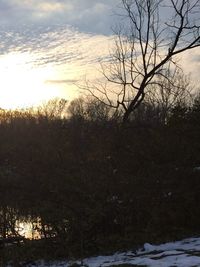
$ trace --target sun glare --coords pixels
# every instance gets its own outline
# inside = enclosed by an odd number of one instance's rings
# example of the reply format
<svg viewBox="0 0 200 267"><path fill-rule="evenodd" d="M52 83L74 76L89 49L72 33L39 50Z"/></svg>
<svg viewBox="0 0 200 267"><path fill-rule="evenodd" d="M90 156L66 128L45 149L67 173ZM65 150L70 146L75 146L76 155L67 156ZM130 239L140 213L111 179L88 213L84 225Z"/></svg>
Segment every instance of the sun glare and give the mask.
<svg viewBox="0 0 200 267"><path fill-rule="evenodd" d="M46 83L46 80L50 79L56 75L53 66L36 66L31 62L35 61L33 57L30 53L15 53L13 52L6 55L2 55L0 58L0 71L1 75L0 84L0 108L10 109L21 108L38 105L43 101L45 101L55 97L59 97L59 90L54 83L54 85Z"/></svg>

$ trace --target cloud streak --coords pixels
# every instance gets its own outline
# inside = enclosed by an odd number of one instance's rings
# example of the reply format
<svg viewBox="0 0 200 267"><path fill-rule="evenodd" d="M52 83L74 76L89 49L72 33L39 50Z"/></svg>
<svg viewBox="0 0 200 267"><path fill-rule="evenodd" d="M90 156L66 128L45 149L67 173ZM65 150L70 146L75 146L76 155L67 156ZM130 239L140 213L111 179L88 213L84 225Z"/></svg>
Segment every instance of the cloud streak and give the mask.
<svg viewBox="0 0 200 267"><path fill-rule="evenodd" d="M67 80L72 81L77 80L84 75L93 76L98 72L94 71L99 67L99 62L109 57L109 48L111 48L113 44L113 36L97 35L81 32L70 26L49 26L47 27L41 26L34 29L32 28L23 27L14 30L0 31L0 37L1 41L0 46L0 55L8 55L14 53L26 55L27 59L25 63L35 68L46 67L50 67L56 69L56 71L62 73L61 77L53 79L51 78L47 79L53 84L58 80L65 81ZM198 67L200 63L200 53L198 49L192 51L189 51L182 56L182 63L183 67L186 72L192 72L193 78L198 79L199 78Z"/></svg>
<svg viewBox="0 0 200 267"><path fill-rule="evenodd" d="M109 47L112 42L112 37L101 35L97 35L82 33L71 27L63 26L41 27L43 26L32 29L24 27L24 28L7 31L0 31L0 37L2 41L0 45L0 69L4 78L0 80L0 87L4 88L1 92L1 99L0 106L4 106L3 102L11 103L11 106L14 106L14 102L19 94L19 99L18 103L34 103L28 99L28 95L33 95L32 98L37 100L49 97L64 97L71 100L78 93L77 88L74 84L87 75L92 80L97 74L96 70L99 66L99 61L108 56ZM12 101L10 96L15 95ZM8 92L6 95L4 91Z"/></svg>
<svg viewBox="0 0 200 267"><path fill-rule="evenodd" d="M7 54L12 52L19 53L29 53L33 55L33 59L30 63L36 66L52 64L52 65L75 64L80 66L84 66L90 64L95 64L108 55L108 48L112 41L112 37L108 37L103 35L96 35L81 33L71 27L53 27L39 27L35 30L31 29L28 30L24 28L19 31L0 31L0 37L2 41L0 47L0 54Z"/></svg>
<svg viewBox="0 0 200 267"><path fill-rule="evenodd" d="M99 62L109 59L109 49L112 49L114 35L107 35L81 32L80 30L69 25L52 25L46 26L42 25L35 27L23 26L15 28L15 27L0 29L0 68L3 78L0 82L0 87L5 89L10 93L6 95L5 102L11 102L10 95L13 94L13 104L16 100L18 93L13 93L6 88L19 88L23 86L24 90L21 92L20 101L23 95L27 95L27 98L24 98L24 102L28 102L28 93L27 89L32 92L35 99L40 99L34 95L34 91L39 96L44 89L44 96L55 97L65 97L69 99L77 95L77 88L74 84L78 83L86 77L91 80L102 78L102 75L96 70L100 69ZM191 78L199 83L200 49L196 49L191 51L187 51L178 63L182 63L183 68L186 73L191 72ZM2 106L3 98L1 93L1 101L0 106ZM13 81L9 78L12 77Z"/></svg>
<svg viewBox="0 0 200 267"><path fill-rule="evenodd" d="M46 80L45 83L50 84L73 84L79 81L76 79L66 79L64 80Z"/></svg>

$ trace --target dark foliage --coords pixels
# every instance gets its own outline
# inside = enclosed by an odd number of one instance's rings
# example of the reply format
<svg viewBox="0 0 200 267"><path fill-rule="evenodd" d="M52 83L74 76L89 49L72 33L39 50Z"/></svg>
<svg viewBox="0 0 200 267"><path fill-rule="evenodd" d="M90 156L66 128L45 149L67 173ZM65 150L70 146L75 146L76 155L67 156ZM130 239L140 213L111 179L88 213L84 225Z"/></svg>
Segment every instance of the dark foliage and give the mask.
<svg viewBox="0 0 200 267"><path fill-rule="evenodd" d="M159 117L156 124L156 117L151 121L148 116L136 117L126 127L121 127L117 116L112 116L112 112L101 109L99 115L95 112L95 119L91 118L95 107L91 105L90 113L78 113L74 107L70 117L52 116L22 112L14 113L2 112L1 116L0 131L0 233L2 240L10 236L15 237L19 234L16 229L16 221L29 221L38 226L41 240L28 241L18 244L18 248L4 248L0 252L6 259L11 259L11 255L25 260L27 251L31 251L31 259L37 256L60 258L65 257L82 257L86 255L110 252L117 249L135 248L144 242L155 242L170 240L200 233L200 172L198 168L200 164L200 145L199 141L200 125L200 107L199 102L195 101L193 107L177 106L171 111L168 122L160 123Z"/></svg>

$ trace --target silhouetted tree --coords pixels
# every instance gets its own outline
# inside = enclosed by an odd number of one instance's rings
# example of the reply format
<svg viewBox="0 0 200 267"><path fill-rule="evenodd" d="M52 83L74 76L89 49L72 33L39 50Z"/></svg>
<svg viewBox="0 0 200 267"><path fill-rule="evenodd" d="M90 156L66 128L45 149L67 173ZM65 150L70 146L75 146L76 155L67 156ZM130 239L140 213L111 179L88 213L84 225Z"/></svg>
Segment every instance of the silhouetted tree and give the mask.
<svg viewBox="0 0 200 267"><path fill-rule="evenodd" d="M171 78L164 72L170 67L171 71L176 65L176 56L187 51L200 46L200 38L199 33L200 27L198 18L200 9L199 2L195 0L165 1L161 0L157 1L153 0L122 0L122 4L124 12L123 17L128 20L123 20L123 26L121 26L115 31L116 37L114 50L109 61L102 65L102 72L107 82L105 86L102 83L95 85L88 82L85 87L90 93L94 97L100 100L104 104L114 108L123 110L123 122L128 121L131 113L142 103L149 90L152 90L152 85L157 84L162 76L169 83Z"/></svg>

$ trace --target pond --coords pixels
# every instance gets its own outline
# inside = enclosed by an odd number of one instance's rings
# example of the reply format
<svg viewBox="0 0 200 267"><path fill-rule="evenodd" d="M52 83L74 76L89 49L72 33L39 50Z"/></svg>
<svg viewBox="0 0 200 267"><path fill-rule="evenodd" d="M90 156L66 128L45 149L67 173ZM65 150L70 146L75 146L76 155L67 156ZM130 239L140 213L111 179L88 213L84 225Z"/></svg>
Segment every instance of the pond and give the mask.
<svg viewBox="0 0 200 267"><path fill-rule="evenodd" d="M68 221L66 220L59 221L55 219L51 220L44 218L40 217L40 215L36 215L34 216L30 214L20 214L20 211L5 205L2 209L0 206L0 239L6 239L6 238L22 236L28 239L34 239L53 238L59 235L57 234L63 235L67 231Z"/></svg>
<svg viewBox="0 0 200 267"><path fill-rule="evenodd" d="M39 217L36 218L34 218L34 220L30 218L27 220L16 220L15 225L15 232L19 235L24 237L28 239L34 239L51 238L56 236L57 235L55 231L54 232L52 226L45 224L43 224L41 218Z"/></svg>
<svg viewBox="0 0 200 267"><path fill-rule="evenodd" d="M29 221L16 221L15 229L18 234L28 239L41 239L41 228L42 230L40 218L37 219L37 220L33 222Z"/></svg>

